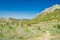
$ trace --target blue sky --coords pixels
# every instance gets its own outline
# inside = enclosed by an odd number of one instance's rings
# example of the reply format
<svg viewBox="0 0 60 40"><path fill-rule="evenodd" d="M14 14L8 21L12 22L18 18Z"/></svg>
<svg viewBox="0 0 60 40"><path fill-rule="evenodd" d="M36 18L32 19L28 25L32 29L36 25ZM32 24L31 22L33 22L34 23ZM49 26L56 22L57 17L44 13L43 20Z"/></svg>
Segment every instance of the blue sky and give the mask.
<svg viewBox="0 0 60 40"><path fill-rule="evenodd" d="M60 0L0 0L0 17L5 17L9 18L10 17L21 19L32 19L33 18L38 14L45 9L45 8L50 7L53 5L58 4L60 4Z"/></svg>

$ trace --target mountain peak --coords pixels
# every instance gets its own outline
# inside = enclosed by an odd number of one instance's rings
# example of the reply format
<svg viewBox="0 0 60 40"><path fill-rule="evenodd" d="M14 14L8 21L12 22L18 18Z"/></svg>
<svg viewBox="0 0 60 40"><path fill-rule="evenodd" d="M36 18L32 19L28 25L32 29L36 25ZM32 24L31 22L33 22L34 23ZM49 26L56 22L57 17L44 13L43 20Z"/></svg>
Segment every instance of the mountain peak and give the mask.
<svg viewBox="0 0 60 40"><path fill-rule="evenodd" d="M56 7L59 7L60 5L58 4L52 6Z"/></svg>
<svg viewBox="0 0 60 40"><path fill-rule="evenodd" d="M55 11L55 9L60 9L60 5L59 4L55 4L57 5L53 5L52 7L47 8L43 11L41 12L44 13L50 13Z"/></svg>
<svg viewBox="0 0 60 40"><path fill-rule="evenodd" d="M58 4L54 5L50 8L59 9L60 9L60 5Z"/></svg>

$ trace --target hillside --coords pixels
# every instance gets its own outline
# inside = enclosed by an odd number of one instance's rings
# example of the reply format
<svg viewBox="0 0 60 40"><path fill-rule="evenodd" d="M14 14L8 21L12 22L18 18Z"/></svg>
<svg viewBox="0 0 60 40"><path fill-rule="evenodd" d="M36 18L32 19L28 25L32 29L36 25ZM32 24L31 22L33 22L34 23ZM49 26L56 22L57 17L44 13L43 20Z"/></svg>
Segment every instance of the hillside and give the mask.
<svg viewBox="0 0 60 40"><path fill-rule="evenodd" d="M22 19L8 18L0 18L0 40L60 40L60 5L53 5L53 6L48 8L41 12L41 13L31 20L32 19Z"/></svg>
<svg viewBox="0 0 60 40"><path fill-rule="evenodd" d="M36 15L38 16L34 18L33 21L37 23L40 22L47 21L51 20L50 21L55 19L60 20L60 5L57 5L57 4L49 8L47 8L38 15Z"/></svg>

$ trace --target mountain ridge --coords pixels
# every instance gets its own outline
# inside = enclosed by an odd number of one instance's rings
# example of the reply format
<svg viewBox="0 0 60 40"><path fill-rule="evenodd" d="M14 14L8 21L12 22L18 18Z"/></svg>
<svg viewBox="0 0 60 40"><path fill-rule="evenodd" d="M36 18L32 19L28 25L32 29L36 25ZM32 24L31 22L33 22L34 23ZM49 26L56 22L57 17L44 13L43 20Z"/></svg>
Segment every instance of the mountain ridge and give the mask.
<svg viewBox="0 0 60 40"><path fill-rule="evenodd" d="M39 21L43 19L43 20L47 18L48 17L54 16L55 15L56 16L60 15L60 11L59 13L60 9L60 5L56 4L57 5L53 5L52 7L47 8L44 10L33 19L34 20L39 22ZM55 18L57 17L53 17Z"/></svg>

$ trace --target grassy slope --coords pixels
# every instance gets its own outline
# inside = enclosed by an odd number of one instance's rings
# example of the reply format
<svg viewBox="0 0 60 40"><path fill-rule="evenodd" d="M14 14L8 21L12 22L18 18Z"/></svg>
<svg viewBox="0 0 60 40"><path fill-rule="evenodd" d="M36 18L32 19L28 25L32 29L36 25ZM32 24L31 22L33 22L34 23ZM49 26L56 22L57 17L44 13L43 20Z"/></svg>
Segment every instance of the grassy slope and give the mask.
<svg viewBox="0 0 60 40"><path fill-rule="evenodd" d="M54 12L48 13L43 13L39 15L35 18L32 20L36 23L46 21L55 19L60 20L60 10L55 10Z"/></svg>
<svg viewBox="0 0 60 40"><path fill-rule="evenodd" d="M56 35L59 35L60 35L59 32L60 34L60 10L56 10L52 13L48 14L44 15L44 13L42 16L42 13L40 17L40 15L38 16L33 20L36 25L36 23L41 26L34 26L32 23L31 25L29 24L33 21L27 20L29 21L23 20L24 21L13 19L8 20L2 19L0 19L0 40L24 40L28 38L30 40L30 38L35 38L39 36L41 36L47 32L45 30L49 31L52 37ZM55 40L53 37L51 40ZM53 20L57 20L58 21L53 21ZM44 37L45 37L45 36L44 35ZM57 40L58 40L58 39L57 38ZM59 37L60 37L60 36L59 36Z"/></svg>

